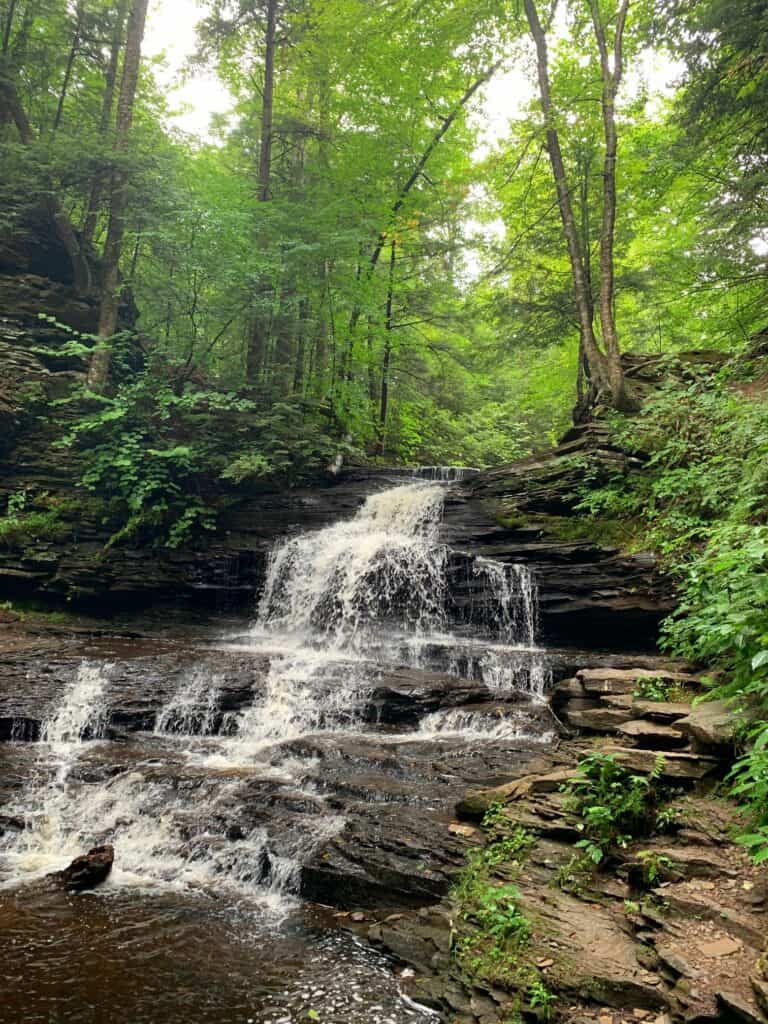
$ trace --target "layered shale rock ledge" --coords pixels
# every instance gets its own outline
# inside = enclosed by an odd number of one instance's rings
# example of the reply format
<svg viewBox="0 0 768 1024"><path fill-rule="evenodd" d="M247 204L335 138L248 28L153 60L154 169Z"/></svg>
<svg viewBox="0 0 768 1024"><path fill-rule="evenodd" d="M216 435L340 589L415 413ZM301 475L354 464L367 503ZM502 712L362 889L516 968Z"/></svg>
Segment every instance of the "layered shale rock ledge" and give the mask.
<svg viewBox="0 0 768 1024"><path fill-rule="evenodd" d="M456 805L456 818L444 826L453 846L460 839L469 865L491 850L488 894L515 883L517 907L529 921L529 933L512 954L483 958L481 945L466 956L465 936L484 926L492 936L503 918L462 917L462 886L429 908L345 917L346 926L403 962L406 991L457 1024L550 1020L570 1024L717 1024L768 1022L768 869L754 865L732 838L740 823L735 808L713 788L732 762L725 753L733 736L720 733L722 708L708 708L706 733L684 725L696 711L685 697L697 693L699 681L685 670L655 672L640 667L621 669L583 668L556 687L553 700L572 732L577 721L583 732L511 771L500 785L468 792ZM652 835L628 841L596 870L575 867L584 825L567 798L567 780L577 777L579 761L596 750L611 754L640 776L655 772L664 758L663 781L672 797L665 808L670 824ZM636 694L651 682L678 687L674 700L650 700ZM601 726L600 709L621 713ZM513 840L523 829L526 837L523 853Z"/></svg>

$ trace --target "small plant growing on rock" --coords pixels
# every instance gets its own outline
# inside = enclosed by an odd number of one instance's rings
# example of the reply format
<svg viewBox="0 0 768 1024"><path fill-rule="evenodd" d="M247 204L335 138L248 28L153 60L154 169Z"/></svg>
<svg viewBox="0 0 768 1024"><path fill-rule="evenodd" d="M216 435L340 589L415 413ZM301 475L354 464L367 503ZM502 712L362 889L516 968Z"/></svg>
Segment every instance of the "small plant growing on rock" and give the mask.
<svg viewBox="0 0 768 1024"><path fill-rule="evenodd" d="M636 698L656 702L687 701L691 699L691 693L678 683L659 676L650 676L638 679L632 695Z"/></svg>
<svg viewBox="0 0 768 1024"><path fill-rule="evenodd" d="M539 1018L545 1021L551 1021L553 1005L556 1001L557 997L546 986L539 978L531 982L528 991L528 1000L530 1008L536 1011Z"/></svg>
<svg viewBox="0 0 768 1024"><path fill-rule="evenodd" d="M662 879L667 872L674 868L674 862L670 857L652 850L640 850L637 855L642 868L644 882L648 885L652 886Z"/></svg>
<svg viewBox="0 0 768 1024"><path fill-rule="evenodd" d="M583 759L579 766L578 775L561 787L567 795L566 809L581 819L579 826L585 835L576 845L593 864L600 865L615 848L626 848L633 837L651 834L656 826L659 803L663 795L659 783L664 766L663 756L658 758L652 772L648 776L634 774L619 764L613 756L595 752Z"/></svg>
<svg viewBox="0 0 768 1024"><path fill-rule="evenodd" d="M461 965L477 976L498 979L516 970L517 952L526 945L530 937L531 925L521 907L521 892L508 878L517 876L527 852L536 839L525 828L517 827L507 834L500 830L507 820L500 812L500 805L490 808L483 822L484 827L493 829L491 838L485 847L470 851L467 856L467 865L450 894L455 904L458 930L463 932L454 946L455 956ZM503 872L504 880L498 877Z"/></svg>

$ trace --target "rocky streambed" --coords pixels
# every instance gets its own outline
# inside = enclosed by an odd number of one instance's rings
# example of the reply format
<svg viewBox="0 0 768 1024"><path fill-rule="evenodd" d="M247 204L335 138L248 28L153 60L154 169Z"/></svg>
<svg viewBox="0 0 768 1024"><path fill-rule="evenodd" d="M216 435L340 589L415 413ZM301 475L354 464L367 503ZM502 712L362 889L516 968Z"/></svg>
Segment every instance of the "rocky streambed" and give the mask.
<svg viewBox="0 0 768 1024"><path fill-rule="evenodd" d="M0 1021L215 1022L397 1024L440 1017L468 1024L538 1020L760 1020L763 979L756 966L763 883L730 838L731 808L711 794L731 753L727 721L689 722L696 678L653 652L654 630L668 599L650 560L563 535L562 516L578 450L610 462L599 431L585 431L546 459L451 485L351 474L316 497L276 505L261 542L231 534L251 554L220 580L207 550L188 576L189 556L182 551L162 569L169 587L211 586L216 593L261 594L257 616L204 619L163 605L129 619L114 618L116 590L159 595L155 563L96 563L88 593L107 602L108 623L0 623L0 925L9 938ZM609 871L567 882L582 829L561 791L585 754L600 748L637 775L660 774L685 805L685 825L614 860ZM492 887L517 886L530 942L492 970L468 961L456 895L476 852L493 846ZM114 848L114 867L96 892L76 895L37 884L95 845ZM43 592L70 586L67 551L55 551L34 584ZM650 681L679 687L673 701L637 696ZM691 883L677 895L692 902L679 923L664 892ZM525 860L499 843L499 829L524 836ZM32 582L11 552L4 566L22 588ZM691 923L701 953L676 960ZM652 886L638 886L638 871L649 859L660 871ZM285 513L312 506L311 529ZM330 493L350 500L331 516ZM716 893L708 918L698 896ZM734 964L740 984L724 984Z"/></svg>
<svg viewBox="0 0 768 1024"><path fill-rule="evenodd" d="M456 907L448 894L466 867L466 855L495 839L480 823L490 807L503 808L504 821L527 830L536 840L516 881L534 926L529 954L557 1000L556 1019L577 1021L682 1020L760 1020L765 981L757 964L764 942L766 882L732 841L733 808L710 792L723 772L722 756L730 741L727 724L677 701L651 701L633 696L644 679L697 689L697 681L663 658L558 650L546 654L551 701L521 687L501 695L486 681L435 669L367 665L356 703L332 706L334 688L349 686L349 660L323 672L317 726L259 748L241 746L233 723L268 698L270 664L285 653L256 649L230 625L225 639L208 625L175 640L151 630L127 638L6 626L0 666L0 797L6 879L0 911L15 952L4 969L21 977L33 947L33 977L44 996L9 1004L0 1020L42 1020L66 996L73 1010L61 1020L86 1020L78 991L104 1006L104 977L95 978L85 950L98 928L105 944L99 956L114 975L120 957L149 957L158 969L124 992L125 1020L189 1020L164 988L187 956L203 957L201 973L182 972L181 992L204 1020L301 1020L314 1006L328 1020L411 1020L437 1013L451 1021L509 1020L517 993L508 979L475 977L456 956ZM637 885L637 847L611 869L572 889L558 886L580 836L579 823L565 809L561 787L583 755L608 750L638 773L651 772L660 752L682 813L680 828L640 844L663 868L654 886ZM115 843L115 871L99 895L29 894L29 883L105 838ZM93 730L67 750L66 730L83 707L70 698L79 678ZM236 966L226 982L201 950L214 940ZM350 965L351 988L332 997L325 975L341 967ZM35 936L42 930L67 942L52 958ZM290 980L276 965L288 947L294 967ZM213 984L221 996L202 1002L201 984ZM216 701L198 681L214 679Z"/></svg>

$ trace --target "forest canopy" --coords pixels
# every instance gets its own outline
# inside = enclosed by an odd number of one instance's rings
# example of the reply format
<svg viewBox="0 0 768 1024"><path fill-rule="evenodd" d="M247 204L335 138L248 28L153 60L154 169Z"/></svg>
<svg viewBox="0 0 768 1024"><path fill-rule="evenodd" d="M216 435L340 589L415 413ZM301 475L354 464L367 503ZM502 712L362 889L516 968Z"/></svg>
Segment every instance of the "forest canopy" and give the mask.
<svg viewBox="0 0 768 1024"><path fill-rule="evenodd" d="M190 72L203 68L219 77L233 96L233 110L200 139L175 128L167 95L158 83L159 63L142 52L148 11L146 0L6 0L0 7L0 227L9 238L33 232L42 212L56 224L76 288L100 301L99 338L88 381L107 409L159 393L237 395L265 420L265 448L224 467L235 476L280 471L283 419L304 437L310 462L337 450L393 461L491 465L554 441L590 388L621 406L618 353L740 348L762 323L766 274L765 9L757 2L572 0L561 4L486 0L215 0L202 4ZM502 122L487 126L488 91L508 102Z"/></svg>

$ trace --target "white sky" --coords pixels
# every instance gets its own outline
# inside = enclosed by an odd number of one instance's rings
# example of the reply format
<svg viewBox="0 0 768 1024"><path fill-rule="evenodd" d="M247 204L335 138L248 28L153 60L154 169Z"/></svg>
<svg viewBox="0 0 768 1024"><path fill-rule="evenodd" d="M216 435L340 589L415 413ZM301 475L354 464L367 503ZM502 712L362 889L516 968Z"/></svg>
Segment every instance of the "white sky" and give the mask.
<svg viewBox="0 0 768 1024"><path fill-rule="evenodd" d="M196 0L151 0L143 49L147 58L165 56L165 68L158 72L159 83L168 89L175 88L169 101L173 112L172 123L182 130L201 138L208 137L211 116L228 112L232 106L232 98L227 89L214 74L197 73L182 80L181 71L185 61L194 52L196 40L195 27L202 13Z"/></svg>
<svg viewBox="0 0 768 1024"><path fill-rule="evenodd" d="M228 91L215 75L198 73L184 78L181 73L185 60L193 53L195 46L195 25L203 14L197 0L151 0L144 49L147 57L165 56L165 67L157 76L166 89L173 89L170 101L174 114L172 118L174 126L201 138L208 138L211 115L227 113L233 105ZM485 151L504 135L509 121L532 98L534 87L528 75L521 68L514 68L495 77L486 88L483 115L485 126L481 133L481 152ZM646 52L634 77L648 80L654 92L666 94L673 79L679 75L681 68L657 54Z"/></svg>

